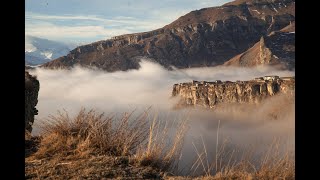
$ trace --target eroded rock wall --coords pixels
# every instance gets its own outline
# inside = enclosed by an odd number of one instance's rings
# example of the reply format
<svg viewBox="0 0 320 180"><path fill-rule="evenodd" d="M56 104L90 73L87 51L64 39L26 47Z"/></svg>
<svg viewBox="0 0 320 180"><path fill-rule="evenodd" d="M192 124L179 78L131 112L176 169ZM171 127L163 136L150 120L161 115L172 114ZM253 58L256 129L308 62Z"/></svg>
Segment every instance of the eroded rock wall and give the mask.
<svg viewBox="0 0 320 180"><path fill-rule="evenodd" d="M29 132L33 131L32 130L32 126L34 121L34 116L38 114L38 110L35 108L38 102L38 94L40 86L39 82L36 77L35 77L31 75L26 71L25 74L25 129Z"/></svg>
<svg viewBox="0 0 320 180"><path fill-rule="evenodd" d="M279 93L293 94L295 87L295 77L286 77L273 80L266 80L256 79L248 81L241 81L233 82L229 81L223 82L218 81L216 82L208 82L204 81L200 82L196 81L186 83L174 84L172 93L172 97L179 96L180 98L178 105L183 106L202 106L210 108L216 107L215 106L220 103L259 103L261 100Z"/></svg>

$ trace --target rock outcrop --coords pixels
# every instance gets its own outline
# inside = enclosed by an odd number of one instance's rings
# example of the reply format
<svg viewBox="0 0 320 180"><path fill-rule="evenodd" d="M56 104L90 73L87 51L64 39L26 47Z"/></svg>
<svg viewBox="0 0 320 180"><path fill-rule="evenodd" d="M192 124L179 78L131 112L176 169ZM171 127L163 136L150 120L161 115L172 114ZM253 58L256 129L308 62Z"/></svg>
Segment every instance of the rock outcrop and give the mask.
<svg viewBox="0 0 320 180"><path fill-rule="evenodd" d="M167 68L173 65L178 68L199 67L203 67L220 65L237 55L242 53L247 50L260 40L261 36L266 36L273 31L278 31L287 26L295 20L295 0L262 0L258 1L254 0L237 0L219 7L211 7L193 11L179 18L170 24L162 28L147 32L123 35L114 37L111 39L99 41L91 44L80 46L71 51L68 55L59 58L42 65L41 67L50 69L65 68L67 69L79 65L85 67L93 67L105 70L110 72L115 71L133 69L139 69L140 57L148 57L153 59L158 63Z"/></svg>
<svg viewBox="0 0 320 180"><path fill-rule="evenodd" d="M222 103L257 103L261 102L261 100L279 93L293 94L295 87L295 78L293 77L266 76L264 77L260 77L253 80L247 81L242 81L232 82L230 81L222 82L218 80L214 82L208 82L204 81L200 82L196 81L185 83L173 84L172 97L179 96L180 100L177 106L201 106L210 108L214 108L217 104Z"/></svg>
<svg viewBox="0 0 320 180"><path fill-rule="evenodd" d="M38 114L38 110L34 107L37 105L38 101L38 94L40 86L39 82L35 77L31 75L26 71L25 74L25 127L26 131L30 132L31 134L32 129L32 125L34 121L34 116Z"/></svg>
<svg viewBox="0 0 320 180"><path fill-rule="evenodd" d="M291 70L295 68L295 24L294 22L289 25L280 31L275 31L271 32L268 36L261 37L259 42L258 42L252 47L246 51L234 57L225 63L223 64L228 66L232 65L233 66L250 67L260 65L271 65L278 66L284 69L289 69Z"/></svg>

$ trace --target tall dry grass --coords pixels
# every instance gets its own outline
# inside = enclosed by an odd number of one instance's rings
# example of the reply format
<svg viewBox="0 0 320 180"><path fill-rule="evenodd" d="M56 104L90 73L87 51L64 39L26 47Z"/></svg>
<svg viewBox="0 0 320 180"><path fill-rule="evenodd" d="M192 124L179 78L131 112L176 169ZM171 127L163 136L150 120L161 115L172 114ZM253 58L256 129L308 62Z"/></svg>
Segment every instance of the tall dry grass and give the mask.
<svg viewBox="0 0 320 180"><path fill-rule="evenodd" d="M149 130L149 134L146 148L141 148L137 155L136 155L140 161L140 164L145 165L150 165L159 168L163 170L177 170L178 168L179 159L181 158L181 152L183 145L185 135L188 129L187 119L178 122L172 121L161 121L157 120L157 116L155 116L150 126ZM172 140L171 137L175 137ZM170 132L170 130L173 131L175 132ZM176 127L172 126L176 125Z"/></svg>
<svg viewBox="0 0 320 180"><path fill-rule="evenodd" d="M286 149L284 153L280 148L281 144L279 139L275 139L270 145L268 149L267 149L257 156L253 156L256 151L254 148L246 148L241 151L238 149L227 149L228 141L226 140L218 147L213 157L213 159L209 159L205 144L202 138L202 151L200 151L198 147L193 144L197 157L190 169L191 174L201 171L203 175L201 179L245 179L243 180L252 179L295 179L295 168L294 151Z"/></svg>
<svg viewBox="0 0 320 180"><path fill-rule="evenodd" d="M49 116L47 120L42 121L41 128L41 141L38 149L31 159L57 159L58 164L60 159L69 160L85 159L91 156L97 157L101 155L114 156L128 156L137 166L150 166L168 172L172 172L179 169L178 165L181 158L181 152L184 142L184 138L188 129L187 118L177 121L168 119L164 121L159 119L156 114L150 121L149 113L149 109L137 116L134 115L134 111L125 114L120 118L113 116L106 116L93 110L86 111L85 109L81 109L79 113L74 117L70 117L67 111L58 112L56 116ZM288 152L284 153L279 150L279 141L276 141L264 152L259 165L253 155L256 149L250 149L244 150L240 158L238 149L231 149L227 147L228 141L219 142L219 127L218 125L216 144L216 151L211 160L204 141L202 138L202 148L193 144L197 157L190 170L190 176L194 176L194 173L200 171L203 176L197 178L204 179L295 179L295 174L294 152Z"/></svg>
<svg viewBox="0 0 320 180"><path fill-rule="evenodd" d="M113 116L105 117L103 113L98 113L94 110L85 111L85 109L81 109L79 113L72 119L67 112L65 111L61 112L60 110L56 116L49 116L46 120L42 122L40 126L42 133L42 138L41 145L38 152L34 155L38 157L45 157L59 155L75 155L96 154L103 154L119 156L127 155L133 153L136 149L146 138L148 134L145 130L147 127L147 122L146 120L147 112L143 113L132 121L130 121L133 112L124 114L122 118L115 121Z"/></svg>
<svg viewBox="0 0 320 180"><path fill-rule="evenodd" d="M105 116L104 113L99 113L94 110L87 111L83 108L76 116L70 117L67 111L58 111L58 115L50 116L39 124L41 131L41 142L38 150L33 157L38 159L45 158L58 158L71 159L87 157L93 155L128 156L133 159L142 166L151 166L166 171L174 168L178 164L184 137L187 129L186 120L176 124L179 126L175 128L173 123L168 121L159 121L156 116L151 122L148 120L150 108L136 117L133 116L134 112L126 113L119 119L114 116Z"/></svg>

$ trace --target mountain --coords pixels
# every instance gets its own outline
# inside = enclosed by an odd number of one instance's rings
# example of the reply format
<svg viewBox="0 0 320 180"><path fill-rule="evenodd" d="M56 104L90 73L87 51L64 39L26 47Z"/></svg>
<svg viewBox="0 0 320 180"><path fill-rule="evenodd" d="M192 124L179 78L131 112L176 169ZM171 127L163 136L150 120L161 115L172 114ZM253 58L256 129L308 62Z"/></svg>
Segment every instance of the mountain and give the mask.
<svg viewBox="0 0 320 180"><path fill-rule="evenodd" d="M260 41L261 37L265 37L274 31L278 31L288 26L291 22L295 21L295 0L238 0L218 7L211 7L193 11L179 18L170 24L162 28L147 32L123 35L81 46L74 49L67 55L44 64L40 67L55 69L56 68L70 68L76 65L80 65L86 67L96 67L110 72L121 70L135 69L139 68L140 57L148 57L153 59L160 64L168 68L173 65L178 68L199 67L221 65L232 58L246 51Z"/></svg>
<svg viewBox="0 0 320 180"><path fill-rule="evenodd" d="M49 40L27 35L25 37L25 64L30 65L37 65L42 64L48 62L52 60L68 54L71 49L70 49L68 45L62 43Z"/></svg>
<svg viewBox="0 0 320 180"><path fill-rule="evenodd" d="M278 66L280 68L293 70L295 67L295 24L294 22L279 31L274 31L265 37L261 37L260 41L256 43L256 44L246 51L234 57L225 63L223 64L229 66L234 66L249 67L266 64Z"/></svg>

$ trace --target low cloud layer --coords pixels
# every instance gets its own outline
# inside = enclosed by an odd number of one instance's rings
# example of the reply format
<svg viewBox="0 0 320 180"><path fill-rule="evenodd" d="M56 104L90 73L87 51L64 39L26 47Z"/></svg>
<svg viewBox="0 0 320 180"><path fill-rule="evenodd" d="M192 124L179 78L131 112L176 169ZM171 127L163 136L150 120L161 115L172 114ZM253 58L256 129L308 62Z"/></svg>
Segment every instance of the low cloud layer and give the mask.
<svg viewBox="0 0 320 180"><path fill-rule="evenodd" d="M204 151L204 144L209 157L209 161L212 162L216 153L217 137L218 135L218 149L224 147L224 151L222 161L228 161L231 156L227 153L234 151L233 160L240 158L245 153L252 151L250 159L255 166L259 166L261 162L261 157L265 156L267 151L271 148L278 147L272 151L271 155L278 153L294 153L295 139L295 104L294 96L286 95L277 95L263 101L258 105L239 104L235 105L226 104L219 106L213 111L201 109L193 109L190 114L190 128L186 138L186 142L183 151L184 157L189 157L182 159L181 163L187 167L192 165L196 157L194 143L200 153Z"/></svg>
<svg viewBox="0 0 320 180"><path fill-rule="evenodd" d="M173 105L176 103L177 99L170 98L173 84L183 82L188 82L194 80L205 80L209 81L220 80L229 80L233 81L240 80L247 80L266 75L294 76L294 72L290 71L281 71L268 67L247 68L229 67L218 67L196 68L168 71L161 66L147 60L142 60L140 69L121 72L108 73L103 71L83 69L79 67L69 70L53 70L37 69L29 73L37 76L40 82L39 101L37 107L40 113L36 117L35 123L51 114L55 114L59 110L65 109L72 114L77 113L81 107L89 108L94 108L100 111L119 114L136 109L140 111L152 106L155 111L159 112L159 118L169 120L180 119L188 114L189 124L190 128L186 140L183 152L183 156L188 158L183 158L183 164L191 164L195 155L195 151L191 141L198 145L201 150L201 143L198 138L202 137L207 146L209 152L214 153L215 148L218 122L220 121L220 142L228 138L231 144L239 147L252 144L259 144L255 151L265 150L275 138L280 138L292 147L294 144L294 97L282 96L275 96L263 102L259 105L222 105L214 111L202 109L192 109L172 110ZM38 134L38 129L35 127L33 133Z"/></svg>
<svg viewBox="0 0 320 180"><path fill-rule="evenodd" d="M39 110L39 114L37 118L43 118L59 109L64 108L71 111L76 111L82 106L90 108L97 108L101 110L128 109L132 108L152 106L166 110L171 109L173 102L170 98L173 84L183 82L189 82L193 80L205 80L209 81L218 80L248 80L260 76L269 75L290 76L295 74L291 71L280 71L267 67L262 67L254 69L245 68L223 67L192 68L188 69L168 71L158 64L153 63L143 59L140 70L130 70L125 72L121 71L112 73L83 69L78 67L71 70L52 70L38 69L30 73L37 75L40 82L39 102L37 106Z"/></svg>

